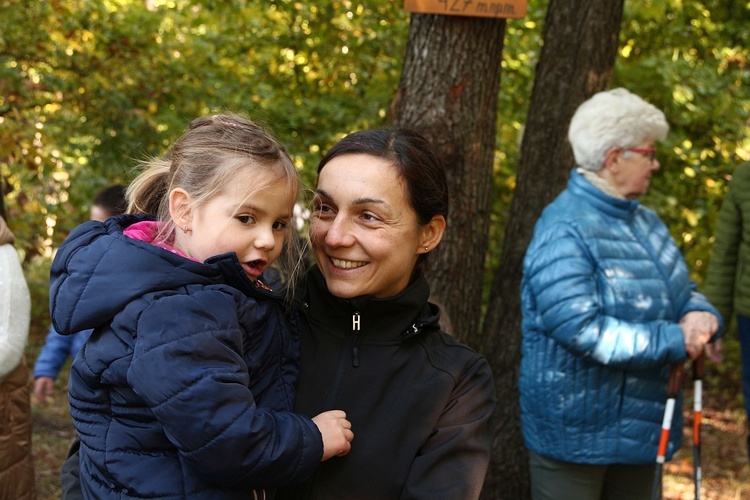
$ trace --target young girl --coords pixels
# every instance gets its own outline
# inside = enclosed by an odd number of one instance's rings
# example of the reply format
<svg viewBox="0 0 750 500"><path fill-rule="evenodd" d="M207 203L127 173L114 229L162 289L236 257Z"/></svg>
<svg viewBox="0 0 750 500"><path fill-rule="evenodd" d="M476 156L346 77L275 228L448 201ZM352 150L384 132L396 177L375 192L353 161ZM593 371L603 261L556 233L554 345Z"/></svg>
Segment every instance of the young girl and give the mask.
<svg viewBox="0 0 750 500"><path fill-rule="evenodd" d="M286 151L272 136L249 120L236 115L216 115L195 120L163 158L151 162L128 189L129 213L103 222L90 221L75 229L58 251L51 270L50 308L54 327L63 335L94 327L94 332L72 365L69 390L71 413L80 438L80 472L83 497L101 498L252 498L251 491L301 481L323 460L348 453L353 434L343 411L329 411L310 419L291 412L297 373L298 341L284 315L283 301L259 281L264 270L280 256L284 243L293 244L290 223L299 188L298 176Z"/></svg>

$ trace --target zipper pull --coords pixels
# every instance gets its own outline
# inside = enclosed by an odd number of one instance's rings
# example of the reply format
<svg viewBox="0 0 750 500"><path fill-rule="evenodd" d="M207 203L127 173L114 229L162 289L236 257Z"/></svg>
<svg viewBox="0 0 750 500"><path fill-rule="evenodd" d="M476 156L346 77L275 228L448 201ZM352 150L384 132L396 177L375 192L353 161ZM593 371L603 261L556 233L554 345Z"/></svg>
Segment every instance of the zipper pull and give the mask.
<svg viewBox="0 0 750 500"><path fill-rule="evenodd" d="M358 352L358 348L356 345L352 347L352 366L356 369L359 365Z"/></svg>
<svg viewBox="0 0 750 500"><path fill-rule="evenodd" d="M356 332L360 331L360 312L354 312L352 319L352 329L354 337L353 340L354 344L352 348L352 366L356 368L359 366L357 340Z"/></svg>

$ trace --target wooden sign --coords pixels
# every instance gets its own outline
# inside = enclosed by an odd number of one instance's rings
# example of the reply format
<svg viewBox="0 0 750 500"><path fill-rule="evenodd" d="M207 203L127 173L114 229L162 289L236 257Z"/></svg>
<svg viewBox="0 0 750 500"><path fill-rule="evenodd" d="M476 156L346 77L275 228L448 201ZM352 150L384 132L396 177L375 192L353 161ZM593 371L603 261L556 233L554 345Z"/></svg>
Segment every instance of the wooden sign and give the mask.
<svg viewBox="0 0 750 500"><path fill-rule="evenodd" d="M422 13L478 17L507 18L522 18L526 16L527 0L488 0L484 1L478 0L404 0L404 7L406 11L417 13Z"/></svg>

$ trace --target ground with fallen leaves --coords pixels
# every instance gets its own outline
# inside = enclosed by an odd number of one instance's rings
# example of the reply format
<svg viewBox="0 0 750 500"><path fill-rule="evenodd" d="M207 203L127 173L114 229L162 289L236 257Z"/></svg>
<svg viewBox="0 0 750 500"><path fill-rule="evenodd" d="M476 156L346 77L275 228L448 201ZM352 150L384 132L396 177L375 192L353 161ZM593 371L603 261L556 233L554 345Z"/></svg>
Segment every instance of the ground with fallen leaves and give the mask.
<svg viewBox="0 0 750 500"><path fill-rule="evenodd" d="M701 429L701 461L703 478L700 498L704 500L743 500L750 499L750 468L747 451L747 426L744 412L739 405L733 404L739 398L733 397L730 402L721 397L711 399L709 391L704 397L704 406ZM692 428L693 424L691 390L686 390L684 414L685 418L684 445L665 467L664 490L664 498L670 500L691 500L695 498L695 489L693 477L693 441Z"/></svg>

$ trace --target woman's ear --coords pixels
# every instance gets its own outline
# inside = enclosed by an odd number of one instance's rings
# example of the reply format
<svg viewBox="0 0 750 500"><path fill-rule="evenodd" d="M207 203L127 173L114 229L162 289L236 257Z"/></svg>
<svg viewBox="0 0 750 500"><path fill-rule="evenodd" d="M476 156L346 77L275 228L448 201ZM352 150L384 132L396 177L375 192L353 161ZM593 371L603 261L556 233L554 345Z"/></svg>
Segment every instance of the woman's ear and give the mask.
<svg viewBox="0 0 750 500"><path fill-rule="evenodd" d="M441 215L435 215L429 222L421 227L421 232L420 245L418 249L418 253L426 253L432 250L441 242L446 226L446 219Z"/></svg>
<svg viewBox="0 0 750 500"><path fill-rule="evenodd" d="M621 157L623 152L622 148L617 147L613 147L606 153L605 158L604 164L602 168L607 170L612 173L617 173L619 166L619 161Z"/></svg>
<svg viewBox="0 0 750 500"><path fill-rule="evenodd" d="M187 192L180 188L174 188L169 194L169 207L170 215L176 226L176 227L185 231L191 228L192 221L191 198Z"/></svg>

